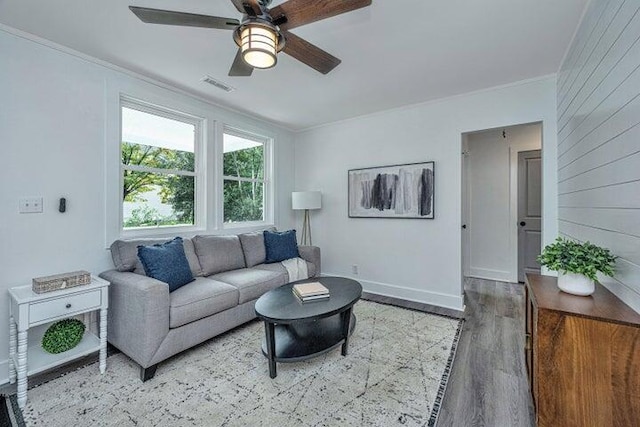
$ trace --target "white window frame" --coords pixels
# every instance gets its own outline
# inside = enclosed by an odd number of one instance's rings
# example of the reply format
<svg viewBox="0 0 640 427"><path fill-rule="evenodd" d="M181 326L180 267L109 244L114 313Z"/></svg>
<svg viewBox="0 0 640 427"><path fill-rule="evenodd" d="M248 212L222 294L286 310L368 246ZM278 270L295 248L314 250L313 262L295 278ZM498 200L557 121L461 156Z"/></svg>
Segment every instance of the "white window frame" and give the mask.
<svg viewBox="0 0 640 427"><path fill-rule="evenodd" d="M153 104L129 96L120 94L119 107L119 132L118 153L119 175L119 216L118 221L119 233L122 238L157 236L176 234L183 234L206 230L207 226L206 219L206 190L205 186L206 154L204 149L205 145L205 119L161 105ZM187 176L193 176L195 181L194 201L195 205L194 212L194 225L188 225L124 228L122 190L124 183L124 170L165 174L173 174ZM159 169L135 165L126 167L122 162L122 108L128 108L193 125L194 129L194 151L195 159L193 172L179 170Z"/></svg>
<svg viewBox="0 0 640 427"><path fill-rule="evenodd" d="M218 188L219 200L218 206L220 206L218 214L219 223L218 226L224 229L231 229L252 227L270 225L274 224L274 200L273 171L273 138L238 127L224 124L220 133L219 146L218 166L220 181ZM235 176L227 176L223 174L224 134L227 134L255 141L263 144L264 162L264 166L263 179L239 178ZM224 180L242 181L245 182L263 182L263 221L258 221L232 222L224 222Z"/></svg>

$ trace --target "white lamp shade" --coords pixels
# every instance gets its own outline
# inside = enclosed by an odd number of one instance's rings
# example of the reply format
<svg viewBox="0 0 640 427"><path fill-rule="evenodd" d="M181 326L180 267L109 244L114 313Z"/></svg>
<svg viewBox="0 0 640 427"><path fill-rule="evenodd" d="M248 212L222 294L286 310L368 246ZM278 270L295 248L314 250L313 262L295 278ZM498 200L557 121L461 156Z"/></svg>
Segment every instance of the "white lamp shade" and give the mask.
<svg viewBox="0 0 640 427"><path fill-rule="evenodd" d="M292 210L321 209L321 191L305 191L303 192L292 192Z"/></svg>

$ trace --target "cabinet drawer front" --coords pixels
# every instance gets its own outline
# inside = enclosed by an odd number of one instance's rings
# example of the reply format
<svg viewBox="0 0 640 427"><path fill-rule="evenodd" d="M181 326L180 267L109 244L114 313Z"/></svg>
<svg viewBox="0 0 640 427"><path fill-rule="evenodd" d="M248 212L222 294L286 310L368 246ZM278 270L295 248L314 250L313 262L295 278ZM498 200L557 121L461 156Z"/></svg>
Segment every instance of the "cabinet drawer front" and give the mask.
<svg viewBox="0 0 640 427"><path fill-rule="evenodd" d="M101 290L96 290L89 292L63 297L52 300L31 304L29 308L29 314L30 324L36 323L41 321L58 317L99 308L101 305Z"/></svg>

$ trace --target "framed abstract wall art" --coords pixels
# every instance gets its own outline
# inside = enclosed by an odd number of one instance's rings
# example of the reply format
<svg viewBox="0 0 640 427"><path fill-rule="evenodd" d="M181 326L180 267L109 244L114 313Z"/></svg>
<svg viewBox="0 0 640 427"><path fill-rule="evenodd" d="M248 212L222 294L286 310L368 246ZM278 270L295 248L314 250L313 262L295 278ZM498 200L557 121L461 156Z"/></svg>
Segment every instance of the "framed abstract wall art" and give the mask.
<svg viewBox="0 0 640 427"><path fill-rule="evenodd" d="M428 162L374 167L348 170L348 215L352 218L391 218L434 219L434 161Z"/></svg>

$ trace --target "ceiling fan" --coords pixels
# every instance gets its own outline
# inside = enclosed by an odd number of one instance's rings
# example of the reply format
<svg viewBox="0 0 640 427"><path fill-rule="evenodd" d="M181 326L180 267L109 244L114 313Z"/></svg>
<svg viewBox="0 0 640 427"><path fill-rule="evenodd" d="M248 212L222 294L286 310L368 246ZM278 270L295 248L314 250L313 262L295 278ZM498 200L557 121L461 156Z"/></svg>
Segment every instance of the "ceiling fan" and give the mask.
<svg viewBox="0 0 640 427"><path fill-rule="evenodd" d="M270 9L271 0L231 0L236 9L243 14L242 21L236 19L132 6L128 7L139 19L146 23L233 30L234 41L239 46L228 76L250 76L255 68L271 68L277 63L277 52L282 51L325 75L339 65L341 60L303 39L288 31L293 28L371 5L372 0L289 0Z"/></svg>

